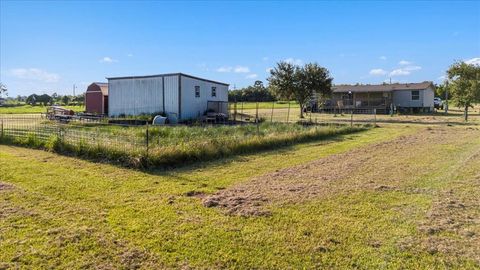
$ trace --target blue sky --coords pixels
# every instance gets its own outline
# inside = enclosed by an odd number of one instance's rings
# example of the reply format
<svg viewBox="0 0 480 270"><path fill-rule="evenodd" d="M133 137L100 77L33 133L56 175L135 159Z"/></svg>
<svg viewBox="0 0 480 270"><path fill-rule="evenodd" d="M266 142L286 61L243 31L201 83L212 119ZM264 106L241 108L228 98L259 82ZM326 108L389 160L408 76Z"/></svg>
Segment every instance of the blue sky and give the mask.
<svg viewBox="0 0 480 270"><path fill-rule="evenodd" d="M480 61L480 1L420 2L297 2L160 2L156 1L90 2L85 1L71 2L23 2L2 0L0 4L0 80L8 86L10 96L38 93L71 93L73 84L78 85L77 93L85 90L86 86L93 81L106 81L104 77L182 72L228 83L239 88L267 78L267 71L279 61L285 60L297 63L316 62L329 69L336 83L379 83L386 81L412 82L430 80L438 82L448 66L455 60Z"/></svg>

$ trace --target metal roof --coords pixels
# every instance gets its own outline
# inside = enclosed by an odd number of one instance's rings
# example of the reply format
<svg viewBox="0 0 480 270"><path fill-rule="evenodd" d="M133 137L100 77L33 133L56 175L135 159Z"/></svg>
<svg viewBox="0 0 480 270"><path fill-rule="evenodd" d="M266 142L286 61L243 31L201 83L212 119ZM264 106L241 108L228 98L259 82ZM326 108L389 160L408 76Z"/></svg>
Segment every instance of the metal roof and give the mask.
<svg viewBox="0 0 480 270"><path fill-rule="evenodd" d="M108 95L108 83L102 82L94 82L90 85L94 84L97 85L100 89L103 95L106 96Z"/></svg>
<svg viewBox="0 0 480 270"><path fill-rule="evenodd" d="M333 93L354 92L389 92L399 90L422 90L426 89L431 86L433 86L433 83L429 81L418 83L399 83L391 84L369 85L370 84L364 85L336 85L332 87Z"/></svg>
<svg viewBox="0 0 480 270"><path fill-rule="evenodd" d="M107 77L105 78L109 80L122 79L133 79L150 78L154 77L173 76L177 75L179 76L183 76L195 79L213 83L229 86L229 84L221 82L205 79L182 73L167 73L165 74L148 75L140 76L135 76L115 77Z"/></svg>

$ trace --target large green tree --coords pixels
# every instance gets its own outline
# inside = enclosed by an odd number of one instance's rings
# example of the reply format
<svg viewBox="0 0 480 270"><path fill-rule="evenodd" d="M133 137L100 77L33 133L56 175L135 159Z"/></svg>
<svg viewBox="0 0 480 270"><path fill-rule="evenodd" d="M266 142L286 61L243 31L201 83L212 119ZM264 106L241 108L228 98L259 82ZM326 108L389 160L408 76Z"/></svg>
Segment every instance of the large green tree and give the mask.
<svg viewBox="0 0 480 270"><path fill-rule="evenodd" d="M270 71L271 75L268 79L270 86L275 94L280 98L288 100L294 99L300 104L300 117L303 118L303 113L305 108L313 99L317 95L330 95L332 90L331 89L333 79L327 69L315 63L308 63L302 67L286 62L279 62L275 68Z"/></svg>
<svg viewBox="0 0 480 270"><path fill-rule="evenodd" d="M480 65L468 64L464 62L458 61L451 66L447 72L450 82L449 89L451 89L452 94L452 98L457 105L464 108L464 113L465 121L468 121L468 109L474 106L472 105L480 101Z"/></svg>

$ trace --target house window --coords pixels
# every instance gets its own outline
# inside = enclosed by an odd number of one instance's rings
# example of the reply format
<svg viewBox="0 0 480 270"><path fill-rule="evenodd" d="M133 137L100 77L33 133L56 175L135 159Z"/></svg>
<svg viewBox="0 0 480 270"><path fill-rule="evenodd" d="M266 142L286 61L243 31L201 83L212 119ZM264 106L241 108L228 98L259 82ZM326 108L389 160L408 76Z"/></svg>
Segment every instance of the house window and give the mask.
<svg viewBox="0 0 480 270"><path fill-rule="evenodd" d="M420 99L420 95L419 91L411 91L411 99L414 100L418 100Z"/></svg>
<svg viewBox="0 0 480 270"><path fill-rule="evenodd" d="M212 97L216 97L216 87L212 87L211 90L211 95Z"/></svg>
<svg viewBox="0 0 480 270"><path fill-rule="evenodd" d="M195 97L198 98L200 97L200 86L195 86Z"/></svg>

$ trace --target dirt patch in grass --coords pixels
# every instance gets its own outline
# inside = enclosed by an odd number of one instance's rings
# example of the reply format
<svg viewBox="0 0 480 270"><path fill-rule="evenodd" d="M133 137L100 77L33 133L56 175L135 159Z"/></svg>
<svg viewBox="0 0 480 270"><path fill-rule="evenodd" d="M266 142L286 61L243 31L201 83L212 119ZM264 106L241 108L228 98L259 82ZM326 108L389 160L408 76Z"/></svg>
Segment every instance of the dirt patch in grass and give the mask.
<svg viewBox="0 0 480 270"><path fill-rule="evenodd" d="M397 139L360 148L344 153L330 156L312 162L308 164L292 167L251 179L251 181L223 190L203 199L203 204L207 207L219 207L229 215L255 216L268 214L268 204L297 203L312 199L361 190L370 190L374 192L394 192L399 189L399 185L406 179L413 179L424 173L428 173L429 166L428 162L417 164L411 162L411 157L429 159L442 157L432 157L431 148L446 145L462 144L463 139L474 138L478 133L464 129L455 129L453 132L446 127L424 129L415 134L401 137Z"/></svg>
<svg viewBox="0 0 480 270"><path fill-rule="evenodd" d="M442 192L435 197L436 199L426 216L428 218L419 224L419 229L425 234L426 238L415 243L432 254L440 252L455 256L466 256L473 259L480 267L480 199L479 201L480 193L480 150L464 161L464 167L458 171L462 172L469 167L478 172L467 176L460 176L462 182L469 186L468 190L458 185L456 180L450 189ZM453 175L458 172L452 172ZM454 177L449 174L448 177Z"/></svg>
<svg viewBox="0 0 480 270"><path fill-rule="evenodd" d="M0 183L0 191L6 190L10 190L14 188L14 186L13 185L1 182Z"/></svg>

